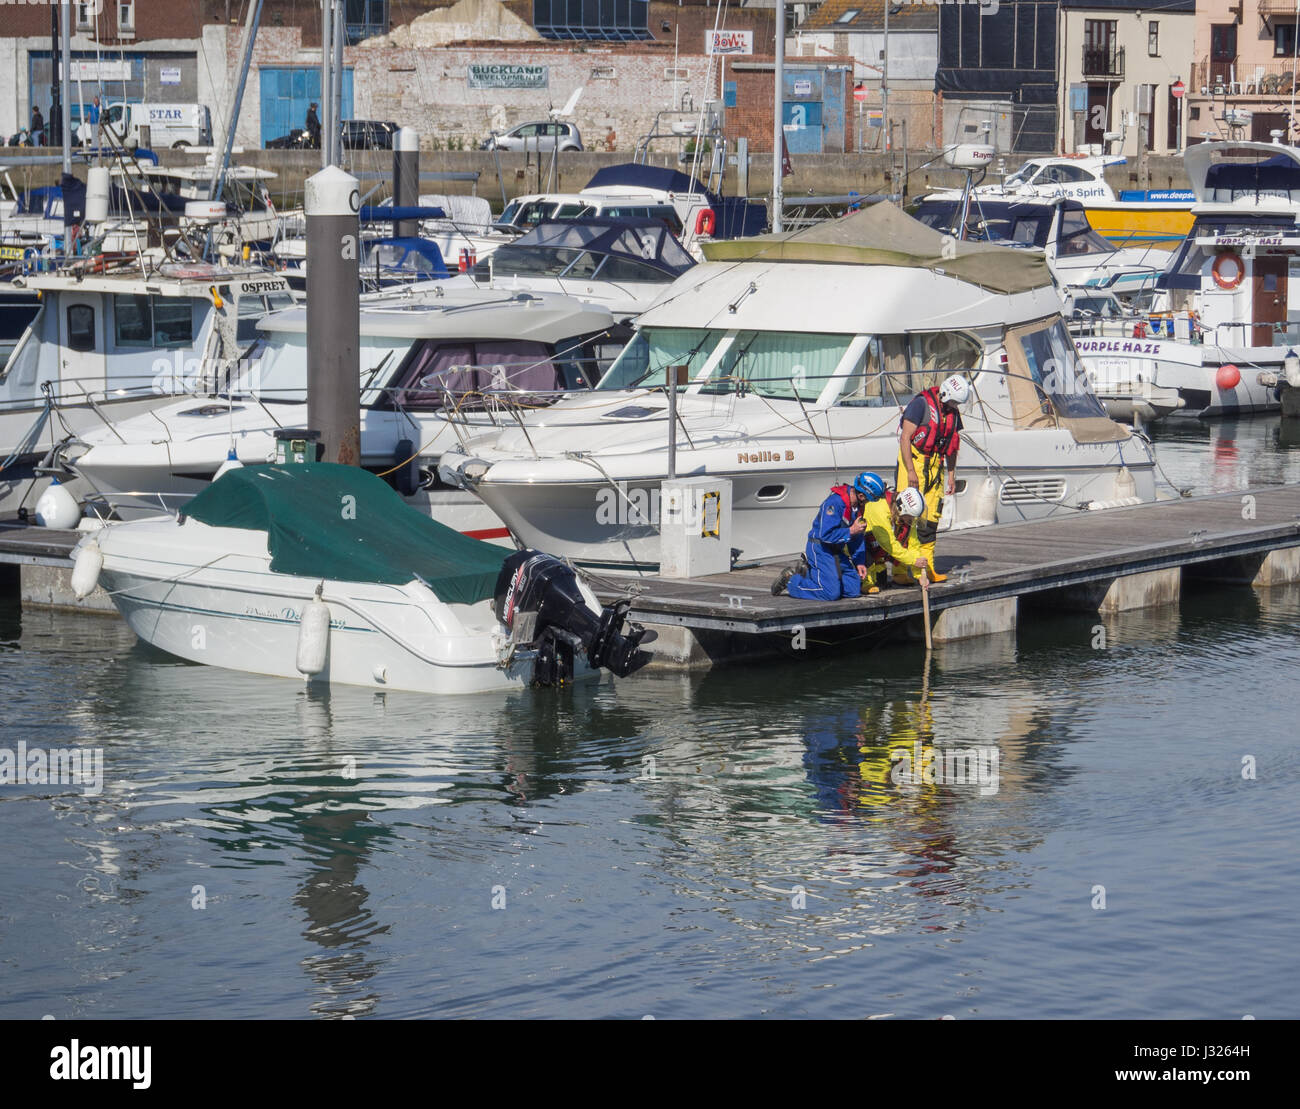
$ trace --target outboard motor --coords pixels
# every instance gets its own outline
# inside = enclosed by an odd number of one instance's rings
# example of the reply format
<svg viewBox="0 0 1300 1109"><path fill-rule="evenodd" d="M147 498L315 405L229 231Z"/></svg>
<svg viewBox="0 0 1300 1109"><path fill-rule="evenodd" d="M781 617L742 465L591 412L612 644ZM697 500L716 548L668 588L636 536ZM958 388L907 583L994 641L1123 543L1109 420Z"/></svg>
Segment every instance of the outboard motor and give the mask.
<svg viewBox="0 0 1300 1109"><path fill-rule="evenodd" d="M495 616L520 640L520 645L535 647L534 684L543 685L561 684L572 677L575 651L585 652L588 664L594 669L607 668L618 677L627 676L634 667L645 628L629 621L626 635L620 631L631 602L625 598L603 608L599 614L593 611L579 586L575 572L561 560L533 549L513 553L504 563L495 588ZM531 635L525 640L529 623Z"/></svg>

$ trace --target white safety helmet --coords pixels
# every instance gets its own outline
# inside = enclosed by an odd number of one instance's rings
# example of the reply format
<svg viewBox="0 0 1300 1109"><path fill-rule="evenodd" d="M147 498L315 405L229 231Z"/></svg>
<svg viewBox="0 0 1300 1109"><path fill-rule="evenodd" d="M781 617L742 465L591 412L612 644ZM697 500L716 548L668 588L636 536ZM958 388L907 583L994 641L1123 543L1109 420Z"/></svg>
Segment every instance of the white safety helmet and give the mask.
<svg viewBox="0 0 1300 1109"><path fill-rule="evenodd" d="M970 395L970 384L964 377L954 374L945 379L939 389L939 398L942 403L952 403L960 407L966 403Z"/></svg>
<svg viewBox="0 0 1300 1109"><path fill-rule="evenodd" d="M913 487L907 487L898 494L895 502L901 516L916 517L922 514L925 509L925 501L919 490Z"/></svg>

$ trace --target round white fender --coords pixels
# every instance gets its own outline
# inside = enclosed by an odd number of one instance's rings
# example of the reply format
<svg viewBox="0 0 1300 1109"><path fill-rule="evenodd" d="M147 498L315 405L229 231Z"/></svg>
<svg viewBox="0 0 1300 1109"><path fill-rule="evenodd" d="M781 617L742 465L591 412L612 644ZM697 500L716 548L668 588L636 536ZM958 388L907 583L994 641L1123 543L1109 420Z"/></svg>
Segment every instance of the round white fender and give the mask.
<svg viewBox="0 0 1300 1109"><path fill-rule="evenodd" d="M988 475L982 482L975 495L971 513L971 519L982 524L991 524L996 522L997 514L998 486L997 481Z"/></svg>
<svg viewBox="0 0 1300 1109"><path fill-rule="evenodd" d="M80 506L74 496L55 478L38 500L35 510L36 522L41 526L58 529L75 529L81 516Z"/></svg>
<svg viewBox="0 0 1300 1109"><path fill-rule="evenodd" d="M75 560L71 580L71 586L77 600L83 600L96 589L103 564L103 553L97 542L93 540L80 547Z"/></svg>
<svg viewBox="0 0 1300 1109"><path fill-rule="evenodd" d="M325 667L328 652L330 625L330 609L322 599L322 586L318 585L314 598L305 606L301 619L297 646L296 667L300 673L310 676L320 673Z"/></svg>
<svg viewBox="0 0 1300 1109"><path fill-rule="evenodd" d="M1126 501L1131 498L1136 498L1136 487L1135 480L1127 467L1120 467L1114 478L1114 500Z"/></svg>

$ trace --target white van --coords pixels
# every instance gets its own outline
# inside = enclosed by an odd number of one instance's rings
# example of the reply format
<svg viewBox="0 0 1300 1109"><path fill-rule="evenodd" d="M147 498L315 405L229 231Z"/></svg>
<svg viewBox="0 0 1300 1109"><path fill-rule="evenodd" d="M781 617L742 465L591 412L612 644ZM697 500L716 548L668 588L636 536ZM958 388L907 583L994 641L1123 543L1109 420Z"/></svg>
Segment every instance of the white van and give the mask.
<svg viewBox="0 0 1300 1109"><path fill-rule="evenodd" d="M155 148L197 146L212 146L211 112L207 106L198 104L126 103L112 103L104 110L102 121L127 147L146 145ZM148 143L142 142L141 129L149 128Z"/></svg>

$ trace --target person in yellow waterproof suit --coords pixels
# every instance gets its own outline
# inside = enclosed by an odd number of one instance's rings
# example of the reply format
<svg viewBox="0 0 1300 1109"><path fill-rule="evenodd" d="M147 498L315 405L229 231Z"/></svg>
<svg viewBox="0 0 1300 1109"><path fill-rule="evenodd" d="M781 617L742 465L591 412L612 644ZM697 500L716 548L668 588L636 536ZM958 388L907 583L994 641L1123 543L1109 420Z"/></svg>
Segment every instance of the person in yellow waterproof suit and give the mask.
<svg viewBox="0 0 1300 1109"><path fill-rule="evenodd" d="M887 561L893 562L896 575L909 572L918 579L923 568L929 578L933 570L916 539L914 521L925 509L925 501L916 489L906 489L901 493L887 490L881 497L868 501L864 507L862 517L866 524L867 552L870 564L866 568L863 578L864 593L879 592L877 581Z"/></svg>
<svg viewBox="0 0 1300 1109"><path fill-rule="evenodd" d="M935 572L934 559L935 543L945 495L950 496L955 493L956 467L962 424L959 408L970 398L969 382L959 375L951 375L940 386L927 389L912 399L904 410L899 429L900 452L896 483L900 493L909 488L919 490L925 501L925 511L916 521L916 539L920 550L930 569L932 581L943 582L947 576ZM896 563L894 580L902 585L910 580Z"/></svg>

